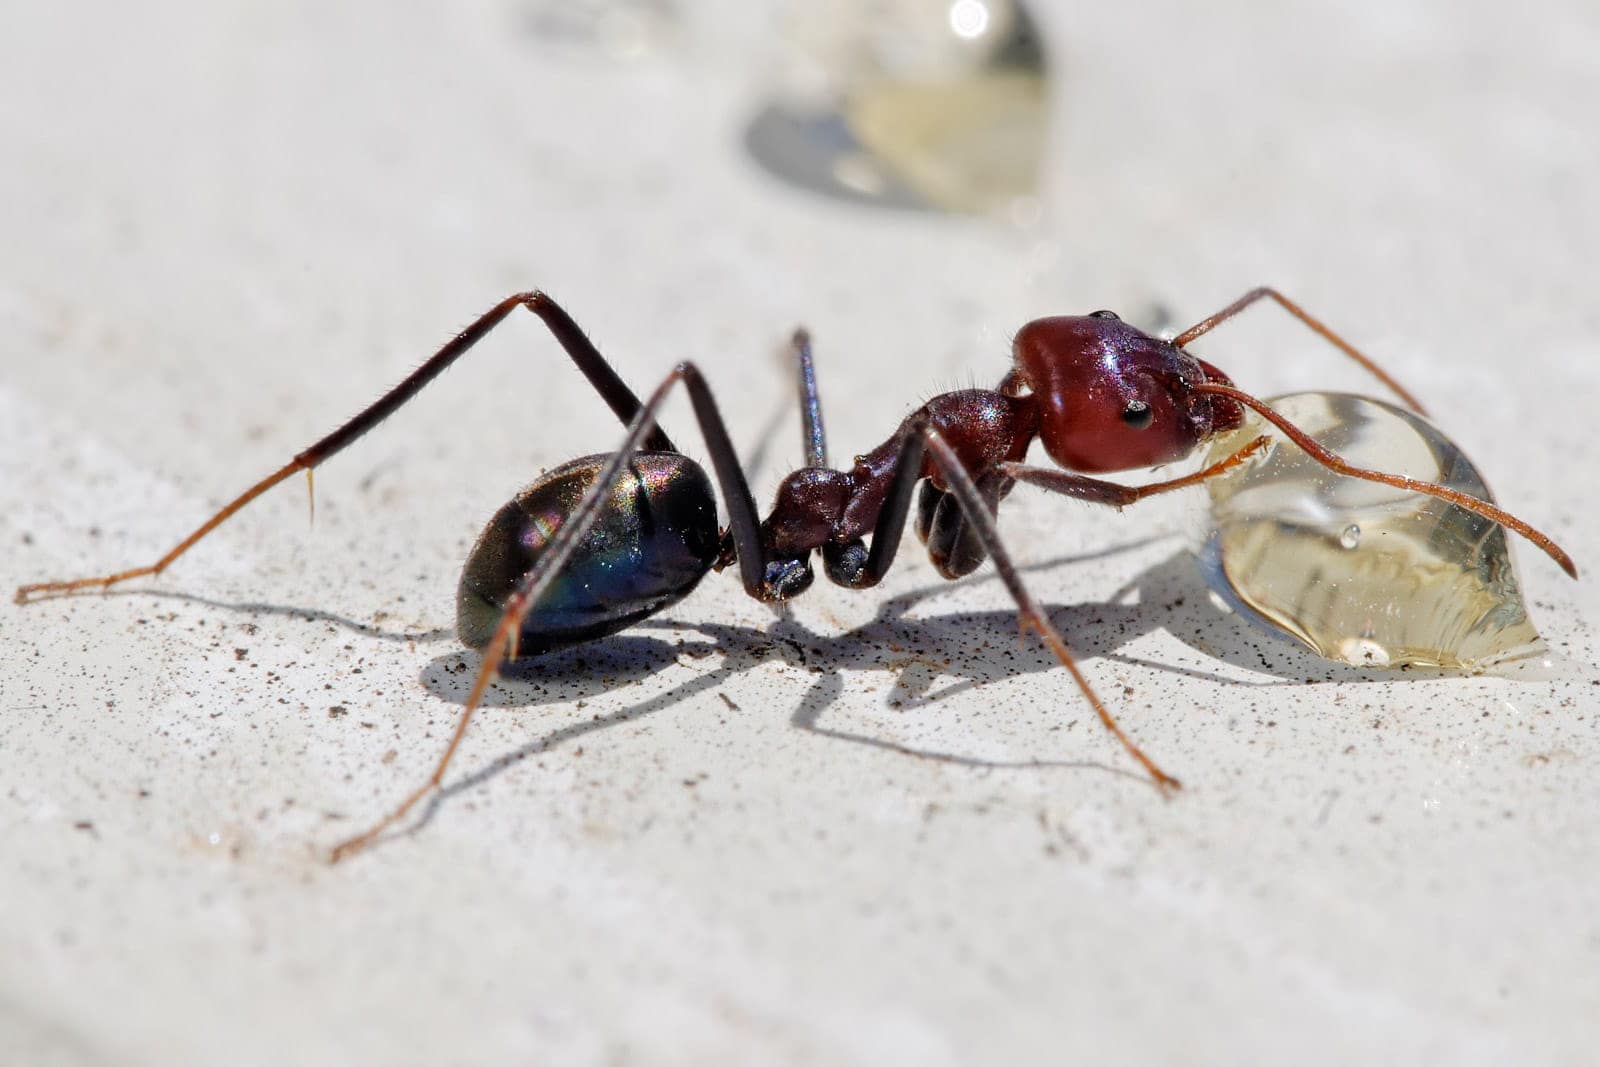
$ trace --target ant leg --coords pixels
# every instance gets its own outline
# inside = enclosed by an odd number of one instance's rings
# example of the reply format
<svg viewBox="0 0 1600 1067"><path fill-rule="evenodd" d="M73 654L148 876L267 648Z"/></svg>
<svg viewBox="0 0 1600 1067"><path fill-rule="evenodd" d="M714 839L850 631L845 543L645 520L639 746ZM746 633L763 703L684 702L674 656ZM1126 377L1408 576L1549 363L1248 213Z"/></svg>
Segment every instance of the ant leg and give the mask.
<svg viewBox="0 0 1600 1067"><path fill-rule="evenodd" d="M811 337L807 330L800 328L795 331L790 343L796 359L798 374L798 397L802 415L806 467L827 468L826 436L812 353Z"/></svg>
<svg viewBox="0 0 1600 1067"><path fill-rule="evenodd" d="M1186 476L1140 486L1131 486L1087 477L1050 468L1044 468L1009 462L998 464L996 469L1009 478L1083 501L1111 506L1120 509L1154 495L1187 487L1227 473L1241 465L1269 443L1270 437L1263 435L1255 438L1242 448L1218 462Z"/></svg>
<svg viewBox="0 0 1600 1067"><path fill-rule="evenodd" d="M1270 438L1261 435L1225 459L1187 476L1140 486L1129 486L1057 470L1009 462L997 464L995 470L976 481L990 516L996 513L998 505L1016 480L1083 501L1115 507L1119 510L1147 497L1191 486L1233 470L1265 446ZM939 574L947 578L959 578L977 569L986 557L983 546L966 519L966 510L947 492L939 490L927 481L922 486L917 529Z"/></svg>
<svg viewBox="0 0 1600 1067"><path fill-rule="evenodd" d="M15 601L21 604L39 595L63 595L88 587L104 588L135 578L159 574L174 561L255 498L300 471L309 472L338 453L410 400L519 306L538 315L594 389L625 425L636 416L640 406L638 399L568 315L554 300L538 290L511 295L483 314L402 381L353 418L290 460L286 465L244 491L154 563L103 576L26 585L16 590ZM654 428L644 444L651 451L677 451L664 432Z"/></svg>
<svg viewBox="0 0 1600 1067"><path fill-rule="evenodd" d="M907 423L891 483L886 493L873 529L871 544L861 572L849 583L852 587L863 588L877 585L888 571L896 557L909 512L913 495L924 476L925 437L933 432L924 418L917 417ZM982 498L975 488L974 495Z"/></svg>
<svg viewBox="0 0 1600 1067"><path fill-rule="evenodd" d="M1275 289L1268 287L1259 287L1250 291L1223 309L1177 335L1171 343L1181 348L1230 319L1260 299L1271 298L1310 329L1335 346L1377 378L1418 414L1427 414L1421 404L1403 387L1373 361L1317 319Z"/></svg>
<svg viewBox="0 0 1600 1067"><path fill-rule="evenodd" d="M987 559L987 555L965 518L965 509L953 494L937 488L931 480L923 480L918 492L918 513L913 528L925 546L931 562L942 577L954 580L972 573ZM975 480L990 516L996 514L1000 503L1014 487L1016 481L1000 471L991 471Z"/></svg>
<svg viewBox="0 0 1600 1067"><path fill-rule="evenodd" d="M1194 385L1195 391L1224 397L1255 411L1282 432L1298 447L1324 466L1340 474L1434 497L1458 506L1515 532L1532 542L1549 556L1572 578L1577 578L1577 569L1572 558L1549 537L1516 517L1488 502L1437 484L1379 471L1354 466L1312 438L1263 401L1236 388L1216 383Z"/></svg>
<svg viewBox="0 0 1600 1067"><path fill-rule="evenodd" d="M1181 787L1179 780L1166 773L1137 746L1111 715L1077 665L1067 645L1022 581L1021 575L1000 538L995 517L990 513L984 494L946 440L923 419L908 423L892 482L874 527L871 551L860 584L870 586L880 581L896 554L917 482L924 476L924 458L931 458L950 493L960 501L973 534L994 562L998 574L1018 606L1021 631L1034 631L1067 669L1104 726L1143 767L1160 790L1171 791Z"/></svg>
<svg viewBox="0 0 1600 1067"><path fill-rule="evenodd" d="M578 545L594 525L602 503L631 460L647 441L658 410L674 385L681 382L690 393L691 402L708 447L729 512L733 538L740 551L740 562L747 591L760 598L764 563L760 555L759 528L754 503L711 392L702 375L692 363L681 363L671 371L630 421L627 434L572 512L568 514L534 567L519 581L483 654L483 660L462 713L444 751L427 780L390 813L366 831L335 846L329 859L334 863L366 847L441 784L446 771L490 683L512 651L523 620L537 604Z"/></svg>

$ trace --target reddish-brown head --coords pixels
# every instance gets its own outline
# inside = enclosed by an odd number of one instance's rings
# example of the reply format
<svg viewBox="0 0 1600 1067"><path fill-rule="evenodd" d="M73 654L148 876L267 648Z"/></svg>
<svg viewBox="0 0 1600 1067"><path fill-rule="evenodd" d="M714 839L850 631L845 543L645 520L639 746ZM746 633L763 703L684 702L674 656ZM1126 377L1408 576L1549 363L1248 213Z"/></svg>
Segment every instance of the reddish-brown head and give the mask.
<svg viewBox="0 0 1600 1067"><path fill-rule="evenodd" d="M1015 369L1037 399L1040 439L1049 456L1062 467L1085 473L1111 472L1153 466L1181 459L1212 434L1238 427L1243 415L1236 404L1194 392L1191 386L1209 381L1229 384L1225 374L1176 347L1126 324L1110 311L1100 311L1088 316L1053 317L1031 321L1020 330L1014 341Z"/></svg>

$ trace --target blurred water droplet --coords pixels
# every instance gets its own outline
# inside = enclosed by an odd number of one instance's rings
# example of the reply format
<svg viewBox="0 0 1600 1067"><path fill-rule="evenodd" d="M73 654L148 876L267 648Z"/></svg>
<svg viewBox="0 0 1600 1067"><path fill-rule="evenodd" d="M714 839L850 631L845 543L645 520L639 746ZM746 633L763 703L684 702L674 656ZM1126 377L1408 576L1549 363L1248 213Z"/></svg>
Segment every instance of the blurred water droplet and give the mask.
<svg viewBox="0 0 1600 1067"><path fill-rule="evenodd" d="M797 185L833 196L889 207L1030 217L1048 126L1047 65L1035 26L1018 0L813 0L798 7L791 23L791 67L776 99L757 114L746 131L746 148L765 169Z"/></svg>
<svg viewBox="0 0 1600 1067"><path fill-rule="evenodd" d="M1346 549L1353 550L1359 546L1361 538L1361 530L1359 524L1352 524L1345 527L1339 536L1340 544Z"/></svg>

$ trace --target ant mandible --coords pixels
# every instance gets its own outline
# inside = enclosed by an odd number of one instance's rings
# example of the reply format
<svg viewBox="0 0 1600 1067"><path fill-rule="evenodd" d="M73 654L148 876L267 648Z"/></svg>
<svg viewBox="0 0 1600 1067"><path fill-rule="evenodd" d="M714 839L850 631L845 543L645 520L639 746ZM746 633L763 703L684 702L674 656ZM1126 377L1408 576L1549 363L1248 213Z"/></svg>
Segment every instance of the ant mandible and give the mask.
<svg viewBox="0 0 1600 1067"><path fill-rule="evenodd" d="M828 579L852 589L876 586L892 564L915 496L917 533L941 575L954 580L991 559L1018 608L1020 630L1035 632L1066 668L1104 725L1165 793L1180 786L1124 733L1079 669L1062 637L1024 585L995 525L998 504L1018 482L1118 509L1156 494L1204 482L1238 467L1269 442L1265 435L1193 475L1132 487L1088 476L1180 461L1217 433L1239 428L1249 407L1323 465L1341 474L1438 497L1521 533L1576 578L1575 563L1550 538L1493 505L1448 488L1350 465L1183 347L1262 298L1270 298L1373 374L1419 413L1417 401L1363 354L1276 290L1260 287L1168 341L1136 329L1108 311L1030 321L1014 337L1013 366L995 390L964 390L937 395L908 416L889 439L842 470L830 467L808 335L794 335L807 464L782 480L768 518L761 520L710 388L693 362L678 363L642 404L564 310L543 292L518 293L502 300L376 402L233 500L153 564L99 577L22 586L15 601L72 593L158 573L259 495L302 470L308 474L397 410L520 306L539 317L627 430L616 451L579 458L550 471L507 503L487 524L464 566L457 597L457 635L483 658L462 714L429 779L373 827L333 848L334 862L368 845L438 786L491 680L506 661L587 642L619 631L684 598L708 572L736 564L746 593L764 602L785 602L813 583L811 555L819 550ZM719 530L711 482L655 422L662 401L680 384L687 390L728 512L729 527ZM1062 471L1022 463L1035 438Z"/></svg>

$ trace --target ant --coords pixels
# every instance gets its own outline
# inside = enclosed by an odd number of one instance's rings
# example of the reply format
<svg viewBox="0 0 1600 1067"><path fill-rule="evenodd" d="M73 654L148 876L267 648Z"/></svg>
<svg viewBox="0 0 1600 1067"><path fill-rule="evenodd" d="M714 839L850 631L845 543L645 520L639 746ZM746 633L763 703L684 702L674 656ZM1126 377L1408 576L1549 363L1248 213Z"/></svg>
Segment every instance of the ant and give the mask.
<svg viewBox="0 0 1600 1067"><path fill-rule="evenodd" d="M1181 461L1216 434L1237 429L1250 408L1319 462L1338 473L1440 498L1520 533L1576 578L1575 563L1549 537L1491 504L1439 485L1352 466L1184 347L1264 297L1269 298L1373 374L1417 412L1421 405L1371 360L1275 289L1257 288L1168 341L1137 329L1109 311L1029 321L1013 338L1013 366L994 390L970 389L937 395L909 415L889 439L842 469L830 468L809 335L793 335L807 463L782 480L767 518L761 519L711 390L693 362L678 363L642 404L565 311L541 291L514 294L499 302L377 401L235 498L153 564L103 576L22 586L16 602L112 585L160 572L240 509L297 472L311 472L401 407L519 307L536 314L627 430L616 451L578 458L549 471L500 509L483 530L464 565L457 596L457 633L464 644L483 653L481 667L447 746L427 780L373 827L333 848L333 862L366 847L437 787L490 683L505 662L592 641L627 628L687 596L707 573L736 565L746 593L762 602L783 603L812 585L814 551L830 581L856 590L877 585L893 563L915 496L917 532L939 573L950 580L969 574L990 557L1017 606L1021 631L1036 633L1065 667L1103 724L1165 794L1181 787L1124 732L1081 672L1061 635L1024 584L997 530L997 506L1018 482L1117 509L1225 474L1247 462L1270 442L1263 434L1215 464L1183 477L1133 487L1089 476ZM662 402L679 384L687 391L724 500L729 526L719 528L714 492L703 468L680 452L655 419ZM1036 438L1060 470L1026 465L1023 458Z"/></svg>

